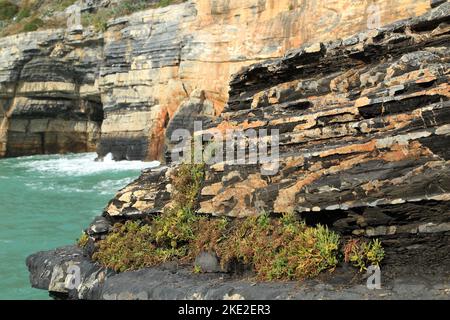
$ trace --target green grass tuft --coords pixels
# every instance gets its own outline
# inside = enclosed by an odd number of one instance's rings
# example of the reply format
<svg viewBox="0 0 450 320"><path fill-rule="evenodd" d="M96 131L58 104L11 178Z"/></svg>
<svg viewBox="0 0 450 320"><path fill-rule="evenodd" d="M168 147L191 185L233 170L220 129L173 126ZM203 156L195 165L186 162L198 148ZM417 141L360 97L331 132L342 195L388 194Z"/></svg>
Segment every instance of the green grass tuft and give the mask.
<svg viewBox="0 0 450 320"><path fill-rule="evenodd" d="M19 7L13 3L7 0L0 0L0 20L4 20L5 21L13 19L15 16L19 11Z"/></svg>
<svg viewBox="0 0 450 320"><path fill-rule="evenodd" d="M83 232L79 239L77 241L77 245L81 248L87 247L85 246L87 245L89 240L89 236L85 233Z"/></svg>
<svg viewBox="0 0 450 320"><path fill-rule="evenodd" d="M44 21L39 18L35 18L25 24L24 25L22 31L25 32L29 32L38 30L40 27L44 26Z"/></svg>

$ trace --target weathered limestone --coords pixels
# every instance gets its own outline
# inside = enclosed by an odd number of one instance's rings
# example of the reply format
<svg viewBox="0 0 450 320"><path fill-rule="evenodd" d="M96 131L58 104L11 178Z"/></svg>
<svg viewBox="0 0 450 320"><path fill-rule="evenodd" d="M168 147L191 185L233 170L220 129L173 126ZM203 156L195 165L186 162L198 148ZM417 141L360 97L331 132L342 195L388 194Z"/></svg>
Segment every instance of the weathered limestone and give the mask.
<svg viewBox="0 0 450 320"><path fill-rule="evenodd" d="M98 88L96 82L97 70L101 55L101 41L94 35L76 35L64 34L63 30L52 30L17 35L0 39L0 122L0 156L17 156L37 154L95 151L100 134L103 112Z"/></svg>
<svg viewBox="0 0 450 320"><path fill-rule="evenodd" d="M375 28L400 19L422 14L431 7L428 0L406 0L384 1L374 5L372 1L254 0L191 0L181 4L139 12L110 22L107 32L99 34L88 28L67 33L62 30L40 31L0 39L0 120L0 156L39 153L93 150L99 139L98 151L101 157L111 152L115 159L146 160L163 159L165 149L171 147L166 138L166 128L190 125L177 119L171 126L170 121L181 105L186 105L194 92L203 92L210 116L212 109L217 117L227 103L230 77L244 67L262 60L282 57L288 50L304 44L344 37L369 28ZM83 101L99 103L104 106L105 119L102 124L100 140L98 129L81 134L64 128L61 134L47 131L8 134L9 119L15 115L5 115L8 109L10 113L19 98L27 98L20 105L53 105L52 109L59 110L58 117L71 108L79 108ZM38 141L45 139L53 141L55 134L65 141L67 136L75 137L72 150L66 142L51 143L51 148ZM85 115L82 121L100 122ZM37 119L47 119L46 115L36 115ZM93 6L102 5L102 2L96 1ZM12 140L8 148L9 134Z"/></svg>
<svg viewBox="0 0 450 320"><path fill-rule="evenodd" d="M345 39L305 46L288 54L283 58L246 67L232 78L229 102L218 119L205 121L205 135L215 130L224 131L229 128L278 129L280 133L280 149L279 170L274 176L261 175L261 165L218 163L208 167L197 213L234 217L257 215L264 211L275 214L294 211L309 224L326 224L346 236L381 237L387 251L387 263L436 264L450 271L446 256L449 246L450 222L450 172L448 147L450 130L449 71L450 4L446 3L420 17L396 23L379 30L362 33ZM147 172L117 195L105 209L105 216L112 220L161 212L170 197L171 168Z"/></svg>
<svg viewBox="0 0 450 320"><path fill-rule="evenodd" d="M112 151L116 159L162 159L164 151L164 137L168 121L172 119L177 109L196 91L203 91L206 100L211 103L217 116L221 113L228 99L228 84L232 75L245 66L263 60L280 57L289 49L297 47L304 43L334 39L347 36L371 27L381 26L400 19L422 14L430 7L429 1L386 1L374 6L368 1L343 1L241 0L237 1L217 0L196 0L164 8L145 11L111 22L105 37L105 62L102 67L101 80L102 100L105 106L106 119L102 127L102 140L99 150L100 156Z"/></svg>

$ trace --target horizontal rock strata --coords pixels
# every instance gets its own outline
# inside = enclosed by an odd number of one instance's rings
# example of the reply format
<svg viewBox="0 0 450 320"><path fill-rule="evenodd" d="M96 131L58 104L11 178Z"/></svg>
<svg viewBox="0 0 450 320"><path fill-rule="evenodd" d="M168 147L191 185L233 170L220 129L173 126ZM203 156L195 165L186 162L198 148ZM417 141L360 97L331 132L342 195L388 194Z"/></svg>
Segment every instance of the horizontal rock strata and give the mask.
<svg viewBox="0 0 450 320"><path fill-rule="evenodd" d="M43 31L18 35L0 39L0 156L18 156L40 154L95 151L100 135L103 112L100 95L96 86L101 41L94 35L83 37L67 35L61 30L55 31Z"/></svg>
<svg viewBox="0 0 450 320"><path fill-rule="evenodd" d="M104 109L104 117L98 151L101 157L111 152L116 160L144 160L164 159L164 150L171 147L165 136L175 127L190 128L187 119L180 116L170 124L180 106L197 104L199 92L203 92L203 104L207 116L220 114L228 99L229 79L241 68L262 60L280 57L287 51L304 43L329 40L347 36L366 29L379 27L397 20L422 14L430 8L430 0L406 0L385 1L375 5L370 1L335 0L305 1L279 0L192 0L176 5L144 11L110 21L106 33L94 32L92 28L75 29L68 33L61 30L43 31L8 37L0 40L0 117L2 124L0 131L0 156L44 152L93 150L99 137L92 123L84 133L72 128L72 123L66 123L60 135L51 128L45 130L11 131L11 144L7 149L10 110L23 96L31 101L17 104L41 105L46 104L63 116L68 108L79 109L81 101L100 102ZM22 79L22 70L27 64L30 71L41 78ZM68 146L66 132L75 139L73 150L66 150ZM48 72L44 64L55 66L54 72ZM67 74L55 73L62 68ZM55 136L60 136L60 141L55 142Z"/></svg>
<svg viewBox="0 0 450 320"><path fill-rule="evenodd" d="M298 298L447 298L450 263L450 191L448 143L450 139L449 71L450 3L445 3L420 16L338 40L305 45L279 58L247 66L231 79L228 103L219 117L211 117L211 102L206 91L196 90L173 116L175 122L181 123L190 118L203 120L205 130L195 134L206 136L231 129L266 129L279 131L279 161L271 164L236 164L221 162L207 166L197 210L199 214L239 218L257 215L264 211L274 216L293 211L309 225L323 224L340 233L343 238L380 238L387 254L382 266L384 291L368 291L362 283L352 284L345 270L339 268L334 278L304 283L302 287L292 283L252 284L234 279L227 274L194 275L176 266L167 265L156 268L118 274L107 273L89 259L93 249L92 242L105 238L113 223L161 213L171 200L174 164L144 171L138 179L119 192L87 230L91 243L83 250L71 247L33 254L27 261L33 286L61 294L65 297L87 299L159 299ZM74 263L81 266L82 282L76 289L61 288L62 275ZM168 124L168 135L179 125ZM277 168L268 176L263 169ZM244 146L254 142L249 138Z"/></svg>

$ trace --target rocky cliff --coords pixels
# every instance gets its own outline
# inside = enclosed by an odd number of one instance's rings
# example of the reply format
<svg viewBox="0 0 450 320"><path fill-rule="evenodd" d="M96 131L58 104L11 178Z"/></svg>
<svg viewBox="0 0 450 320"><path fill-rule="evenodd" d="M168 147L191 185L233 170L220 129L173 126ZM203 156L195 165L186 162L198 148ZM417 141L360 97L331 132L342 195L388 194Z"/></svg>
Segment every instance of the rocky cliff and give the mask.
<svg viewBox="0 0 450 320"><path fill-rule="evenodd" d="M62 30L56 31L45 31L23 34L0 39L0 114L1 118L0 137L0 156L15 156L39 154L95 151L98 143L103 115L103 111L100 96L95 86L98 62L101 57L100 47L91 45L102 41L96 37L79 38L65 35Z"/></svg>
<svg viewBox="0 0 450 320"><path fill-rule="evenodd" d="M344 1L250 0L192 0L176 5L148 10L110 21L105 33L95 32L92 28L43 31L1 38L0 61L0 114L2 121L0 132L0 156L10 156L43 153L91 151L97 147L101 157L110 152L118 159L162 159L167 142L166 131L178 126L190 126L183 119L183 114L215 117L221 113L228 99L229 80L240 68L262 60L280 57L287 51L304 43L322 41L345 37L368 28L376 28L394 21L422 14L431 7L428 0L402 0L377 2L348 0ZM170 124L180 107L187 109Z"/></svg>
<svg viewBox="0 0 450 320"><path fill-rule="evenodd" d="M415 243L421 239L432 239L425 246L433 247L437 243L446 244L439 257L430 258L439 261L448 249L450 182L448 145L449 139L449 30L448 26L450 7L448 3L418 18L396 23L385 28L363 33L341 40L317 43L291 52L283 58L250 66L235 75L232 80L229 101L222 115L201 134L206 135L214 130L239 129L279 129L279 172L274 175L261 175L261 165L218 162L209 167L199 202L198 213L238 217L257 215L263 211L277 214L294 211L311 223L325 222L343 233L369 237L386 236L386 243L402 241ZM141 178L122 190L106 209L106 216L113 219L161 212L170 199L170 170L158 169L143 174ZM423 252L423 245L410 249Z"/></svg>
<svg viewBox="0 0 450 320"><path fill-rule="evenodd" d="M439 295L448 285L450 266L449 254L450 242L449 127L449 71L450 3L444 3L420 16L341 39L304 45L280 58L251 65L236 73L231 79L228 102L219 116L205 121L205 130L195 134L205 136L230 129L267 129L279 131L279 170L267 176L261 173L261 164L235 164L221 162L208 166L198 201L197 213L235 218L257 215L264 211L276 216L291 211L310 225L325 224L345 237L381 238L387 254L382 266L389 295L403 298L416 289L425 294ZM173 166L144 171L140 178L122 190L106 207L102 217L96 219L87 231L93 245L82 252L72 247L33 255L27 260L33 286L79 298L225 298L237 293L246 298L305 297L305 291L289 294L275 286L252 288L252 284L211 276L212 285L200 283L173 266L144 270L134 273L110 274L89 259L94 243L108 234L113 223L131 219L150 217L163 211L172 198ZM62 287L69 265L82 265L83 282L78 289L70 290ZM311 288L311 295L326 297L342 294L337 288L328 287L326 295ZM204 102L208 95L195 95L196 103L185 103L184 108ZM183 279L186 287L174 289L172 281ZM147 279L149 286L132 283L135 278ZM359 298L373 293L355 293L360 289L347 288ZM188 120L189 112L182 109L177 114ZM168 279L163 286L157 279ZM406 287L397 283L402 278ZM251 136L244 145L251 145Z"/></svg>

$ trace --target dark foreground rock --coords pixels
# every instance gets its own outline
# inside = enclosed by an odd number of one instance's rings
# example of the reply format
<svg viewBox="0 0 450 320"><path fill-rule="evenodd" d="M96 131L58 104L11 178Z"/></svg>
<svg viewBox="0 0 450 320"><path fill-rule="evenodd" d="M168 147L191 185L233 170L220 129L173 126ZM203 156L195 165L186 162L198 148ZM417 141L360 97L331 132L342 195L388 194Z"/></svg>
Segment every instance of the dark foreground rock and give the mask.
<svg viewBox="0 0 450 320"><path fill-rule="evenodd" d="M325 274L318 279L301 282L284 282L262 283L253 282L251 278L237 279L221 273L195 274L191 270L168 266L118 274L105 270L93 262L76 247L65 247L50 251L37 253L27 258L27 265L30 271L30 280L33 287L49 291L51 295L59 298L115 300L153 300L176 299L215 300L296 299L300 300L311 299L450 299L450 274L434 274L413 275L382 268L382 289L369 290L364 275L356 274L354 270L341 265L333 274ZM69 266L79 266L81 281L76 288L71 289L70 281L65 281L72 278L67 272ZM407 266L402 271L408 271Z"/></svg>

